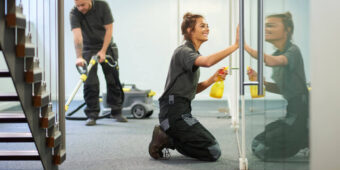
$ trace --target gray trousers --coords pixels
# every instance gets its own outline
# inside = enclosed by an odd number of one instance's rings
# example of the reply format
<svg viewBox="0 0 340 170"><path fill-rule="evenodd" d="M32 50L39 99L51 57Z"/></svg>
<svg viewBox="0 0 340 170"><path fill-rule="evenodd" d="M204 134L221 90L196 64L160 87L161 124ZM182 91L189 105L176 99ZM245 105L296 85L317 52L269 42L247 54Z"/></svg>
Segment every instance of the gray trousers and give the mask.
<svg viewBox="0 0 340 170"><path fill-rule="evenodd" d="M159 118L161 127L171 139L168 148L175 149L182 154L186 156L198 159L204 161L215 161L221 156L221 151L219 145L213 135L200 123L191 114L191 103L189 100L179 97L174 97L174 101L169 102L168 98L160 99L160 111Z"/></svg>

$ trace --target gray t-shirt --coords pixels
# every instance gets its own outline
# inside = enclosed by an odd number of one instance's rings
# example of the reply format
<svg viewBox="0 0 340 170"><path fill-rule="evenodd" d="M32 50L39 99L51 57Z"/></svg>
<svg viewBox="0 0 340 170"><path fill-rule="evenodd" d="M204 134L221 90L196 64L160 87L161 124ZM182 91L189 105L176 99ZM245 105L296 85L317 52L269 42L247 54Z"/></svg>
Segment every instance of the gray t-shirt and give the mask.
<svg viewBox="0 0 340 170"><path fill-rule="evenodd" d="M76 7L73 8L70 13L70 17L71 29L77 28L81 28L82 32L83 40L83 45L84 45L83 49L84 51L91 50L99 51L102 47L106 31L104 26L113 23L114 21L110 8L106 1L100 0L93 0L92 3L92 7L85 15L80 12Z"/></svg>
<svg viewBox="0 0 340 170"><path fill-rule="evenodd" d="M278 86L283 97L287 100L291 98L302 94L306 94L308 90L307 90L303 59L299 48L299 47L294 44L290 43L287 43L285 49L281 53L278 49L277 51L273 53L273 56L277 56L282 55L286 56L288 60L288 64L284 66L279 66L273 67L273 71L272 78Z"/></svg>
<svg viewBox="0 0 340 170"><path fill-rule="evenodd" d="M199 67L194 65L196 58L201 54L197 51L196 51L193 45L189 40L186 43L180 46L175 50L173 55L171 61L168 73L164 92L161 98L168 95L173 95L183 97L191 100L195 98L200 72Z"/></svg>

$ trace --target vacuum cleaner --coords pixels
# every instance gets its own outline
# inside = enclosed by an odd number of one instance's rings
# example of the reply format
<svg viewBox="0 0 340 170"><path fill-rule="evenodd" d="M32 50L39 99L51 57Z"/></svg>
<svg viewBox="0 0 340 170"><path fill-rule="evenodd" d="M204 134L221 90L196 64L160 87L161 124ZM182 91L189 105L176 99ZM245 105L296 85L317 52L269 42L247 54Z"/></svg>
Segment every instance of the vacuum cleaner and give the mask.
<svg viewBox="0 0 340 170"><path fill-rule="evenodd" d="M123 89L125 97L123 104L122 113L127 116L131 115L135 118L140 119L149 117L152 115L154 106L153 105L153 100L152 98L155 94L155 92L151 90L141 90L137 88L135 84L122 84ZM65 105L65 111L68 111L70 103L71 103L82 84L86 81L88 74L92 68L99 60L99 56L94 55L91 59L89 63L85 62L83 67L77 65L77 71L81 74L80 79L71 94ZM99 101L103 103L103 110L102 114L97 119L107 118L111 118L111 108L108 106L106 101L107 97L107 93L105 92L99 97ZM84 102L72 111L66 114L66 120L86 120L88 117L77 117L71 116L74 114L87 104ZM106 55L105 63L109 65L109 66L113 68L117 66L117 62L109 55Z"/></svg>

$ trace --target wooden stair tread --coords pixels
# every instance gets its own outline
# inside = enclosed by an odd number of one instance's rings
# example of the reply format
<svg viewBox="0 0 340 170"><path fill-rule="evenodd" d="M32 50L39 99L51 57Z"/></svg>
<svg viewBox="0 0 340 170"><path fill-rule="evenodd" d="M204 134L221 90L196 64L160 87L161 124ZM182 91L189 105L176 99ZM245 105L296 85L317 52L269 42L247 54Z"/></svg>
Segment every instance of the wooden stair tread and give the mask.
<svg viewBox="0 0 340 170"><path fill-rule="evenodd" d="M0 151L0 160L40 160L40 157L37 151L31 150L33 151Z"/></svg>
<svg viewBox="0 0 340 170"><path fill-rule="evenodd" d="M6 151L0 150L0 154L1 156L8 155L14 156L15 155L37 155L37 156L39 155L37 151L36 150L32 150L28 151L29 150L25 151Z"/></svg>
<svg viewBox="0 0 340 170"><path fill-rule="evenodd" d="M0 118L4 118L2 117L6 118L8 117L19 118L25 118L25 117L24 113L0 113Z"/></svg>
<svg viewBox="0 0 340 170"><path fill-rule="evenodd" d="M30 43L25 43L25 57L27 58L31 58L35 56L35 48L34 44Z"/></svg>
<svg viewBox="0 0 340 170"><path fill-rule="evenodd" d="M11 77L10 72L6 70L0 70L0 77Z"/></svg>
<svg viewBox="0 0 340 170"><path fill-rule="evenodd" d="M64 150L59 150L58 154L56 155L54 155L54 164L59 165L63 163L66 159L66 151Z"/></svg>
<svg viewBox="0 0 340 170"><path fill-rule="evenodd" d="M33 44L29 43L25 42L27 43L21 43L16 46L16 53L17 57L24 58L22 57L29 58L33 58L35 54L35 46Z"/></svg>
<svg viewBox="0 0 340 170"><path fill-rule="evenodd" d="M26 27L26 18L23 14L22 11L18 5L17 7L16 5L15 10L11 11L9 8L8 11L6 18L6 22L8 27L14 27L22 29L25 29Z"/></svg>
<svg viewBox="0 0 340 170"><path fill-rule="evenodd" d="M19 101L19 98L17 94L15 93L0 93L0 101Z"/></svg>
<svg viewBox="0 0 340 170"><path fill-rule="evenodd" d="M0 123L27 123L27 120L24 114L22 113L0 113Z"/></svg>
<svg viewBox="0 0 340 170"><path fill-rule="evenodd" d="M28 137L32 137L32 134L30 133L16 133L18 132L14 133L7 132L5 133L6 132L1 132L0 134L0 138L5 137L14 137L12 138L19 137L23 137L27 138Z"/></svg>
<svg viewBox="0 0 340 170"><path fill-rule="evenodd" d="M40 82L42 79L42 75L43 71L40 69L36 69L33 71L29 71L25 72L25 81L28 83L33 83Z"/></svg>
<svg viewBox="0 0 340 170"><path fill-rule="evenodd" d="M34 142L34 140L31 133L2 133L4 132L0 133L0 142Z"/></svg>
<svg viewBox="0 0 340 170"><path fill-rule="evenodd" d="M50 103L49 95L51 95L47 92L46 92L42 94L43 95L33 96L33 106L37 108L42 107L48 105L49 101Z"/></svg>
<svg viewBox="0 0 340 170"><path fill-rule="evenodd" d="M26 120L25 114L23 113L0 113L0 119L4 119L9 118L14 119L18 118L17 119L21 118L19 119L25 119Z"/></svg>
<svg viewBox="0 0 340 170"><path fill-rule="evenodd" d="M47 146L51 148L54 148L60 145L61 141L61 135L62 135L60 131L56 131L53 136L48 137L47 140Z"/></svg>
<svg viewBox="0 0 340 170"><path fill-rule="evenodd" d="M49 112L46 116L41 118L41 127L47 129L45 128L49 128L52 127L55 123L55 113L53 112Z"/></svg>

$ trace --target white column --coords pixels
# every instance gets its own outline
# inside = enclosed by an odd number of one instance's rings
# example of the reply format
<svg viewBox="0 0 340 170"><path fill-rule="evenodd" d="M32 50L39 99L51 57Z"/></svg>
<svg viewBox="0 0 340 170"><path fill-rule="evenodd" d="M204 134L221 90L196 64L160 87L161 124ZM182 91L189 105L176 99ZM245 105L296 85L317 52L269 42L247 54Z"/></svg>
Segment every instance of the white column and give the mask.
<svg viewBox="0 0 340 170"><path fill-rule="evenodd" d="M311 32L310 31L311 41L310 51L311 57L311 85L312 85L310 106L311 110L310 114L311 122L311 170L340 170L340 164L339 158L340 150L340 78L339 71L340 57L339 53L340 41L340 17L339 12L340 1L336 0L311 0L310 24Z"/></svg>

